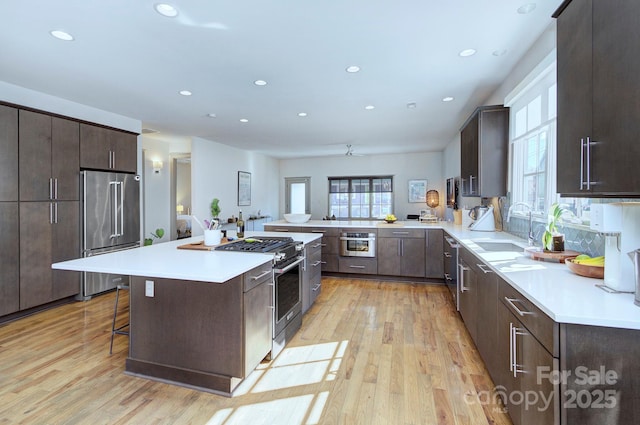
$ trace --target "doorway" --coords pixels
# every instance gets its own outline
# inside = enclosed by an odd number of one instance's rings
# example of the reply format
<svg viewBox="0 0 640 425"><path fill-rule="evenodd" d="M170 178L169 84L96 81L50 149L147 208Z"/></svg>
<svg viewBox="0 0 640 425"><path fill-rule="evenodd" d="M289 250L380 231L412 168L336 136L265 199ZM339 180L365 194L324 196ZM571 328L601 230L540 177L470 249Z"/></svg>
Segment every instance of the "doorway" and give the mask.
<svg viewBox="0 0 640 425"><path fill-rule="evenodd" d="M297 214L299 213L304 214L310 214L310 177L287 177L285 180L285 213L290 214L288 213Z"/></svg>
<svg viewBox="0 0 640 425"><path fill-rule="evenodd" d="M191 186L191 159L190 155L181 154L183 155L174 155L171 162L172 168L171 195L172 217L175 217L171 224L171 240L185 238L191 236L191 213L192 209Z"/></svg>

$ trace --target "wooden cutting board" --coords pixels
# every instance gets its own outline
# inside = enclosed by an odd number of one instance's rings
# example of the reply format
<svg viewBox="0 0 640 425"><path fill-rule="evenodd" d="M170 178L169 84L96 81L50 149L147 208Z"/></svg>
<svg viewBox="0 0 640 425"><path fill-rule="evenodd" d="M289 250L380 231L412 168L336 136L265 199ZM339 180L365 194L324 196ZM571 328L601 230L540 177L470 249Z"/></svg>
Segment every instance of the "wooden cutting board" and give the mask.
<svg viewBox="0 0 640 425"><path fill-rule="evenodd" d="M219 245L207 246L204 245L204 240L199 242L186 244L178 246L177 249L197 250L204 251L210 251L215 249ZM230 242L226 239L228 238L223 238L220 245L227 243L229 243Z"/></svg>
<svg viewBox="0 0 640 425"><path fill-rule="evenodd" d="M525 247L525 253L535 260L542 261L556 262L560 263L564 263L567 258L571 258L581 254L579 252L570 250L560 251L545 251L539 247Z"/></svg>

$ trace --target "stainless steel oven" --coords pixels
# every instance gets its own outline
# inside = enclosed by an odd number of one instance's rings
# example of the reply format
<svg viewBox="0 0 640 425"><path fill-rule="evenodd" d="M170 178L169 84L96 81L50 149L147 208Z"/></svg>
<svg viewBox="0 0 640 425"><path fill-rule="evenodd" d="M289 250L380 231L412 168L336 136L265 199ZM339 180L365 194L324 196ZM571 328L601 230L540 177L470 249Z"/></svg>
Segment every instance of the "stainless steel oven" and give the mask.
<svg viewBox="0 0 640 425"><path fill-rule="evenodd" d="M343 232L340 236L340 255L343 256L370 257L376 257L376 233L358 232Z"/></svg>
<svg viewBox="0 0 640 425"><path fill-rule="evenodd" d="M302 263L304 259L303 255L290 258L288 261L280 262L276 261L273 271L274 281L274 316L273 335L272 358L278 355L278 354L301 326L302 320Z"/></svg>

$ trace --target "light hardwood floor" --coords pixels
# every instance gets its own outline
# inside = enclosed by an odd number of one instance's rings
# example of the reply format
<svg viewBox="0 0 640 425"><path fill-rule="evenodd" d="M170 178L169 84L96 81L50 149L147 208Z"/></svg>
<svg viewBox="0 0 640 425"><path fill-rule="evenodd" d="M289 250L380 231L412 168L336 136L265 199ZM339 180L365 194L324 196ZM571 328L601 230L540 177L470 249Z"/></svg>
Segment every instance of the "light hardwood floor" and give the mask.
<svg viewBox="0 0 640 425"><path fill-rule="evenodd" d="M444 286L355 279L323 278L322 294L304 318L302 328L277 359L264 363L242 384L231 398L134 377L123 374L128 342L127 336L116 336L113 356L108 355L114 293L108 294L89 301L70 304L0 326L0 423L15 424L300 424L511 424L499 406L478 401L478 394L485 394L494 387L454 307Z"/></svg>

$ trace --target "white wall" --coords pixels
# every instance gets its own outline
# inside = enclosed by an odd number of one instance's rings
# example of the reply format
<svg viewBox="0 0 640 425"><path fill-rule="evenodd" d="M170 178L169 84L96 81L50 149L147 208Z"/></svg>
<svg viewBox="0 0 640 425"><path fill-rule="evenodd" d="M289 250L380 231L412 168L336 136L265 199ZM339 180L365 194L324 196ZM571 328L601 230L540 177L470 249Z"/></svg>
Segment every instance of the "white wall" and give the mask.
<svg viewBox="0 0 640 425"><path fill-rule="evenodd" d="M201 221L210 217L209 206L212 199L217 197L220 201L221 218L226 219L233 215L237 217L240 209L243 213L243 218L248 218L250 214L257 214L259 209L262 215L279 216L278 195L278 161L270 157L252 152L245 151L204 139L194 138L191 145L192 193L192 213ZM237 171L251 172L251 205L241 207L237 205ZM202 235L202 230L193 222L192 227L193 235Z"/></svg>
<svg viewBox="0 0 640 425"><path fill-rule="evenodd" d="M143 233L145 238L150 238L150 233L154 233L157 228L163 228L165 232L165 236L160 240L154 239L154 243L165 242L170 240L171 220L175 218L171 215L170 200L170 176L169 157L170 143L152 139L142 136L142 145L144 161L142 178L143 190ZM163 167L159 173L155 173L152 166L153 161L163 161Z"/></svg>
<svg viewBox="0 0 640 425"><path fill-rule="evenodd" d="M311 200L310 204L312 219L321 219L328 214L328 177L374 175L392 175L394 179L394 214L400 219L405 219L407 214L418 214L421 209L427 209L426 204L408 203L408 180L423 179L428 180L428 190L435 189L440 193L440 206L437 213L442 217L446 186L443 174L443 152L426 152L421 153L386 155L372 155L360 157L353 157L342 156L318 158L284 159L280 160L280 171L279 188L280 210L284 212L285 193L284 195L284 177L311 177Z"/></svg>
<svg viewBox="0 0 640 425"><path fill-rule="evenodd" d="M187 214L191 209L191 163L178 162L176 172L176 205L181 204L184 208L183 214Z"/></svg>

